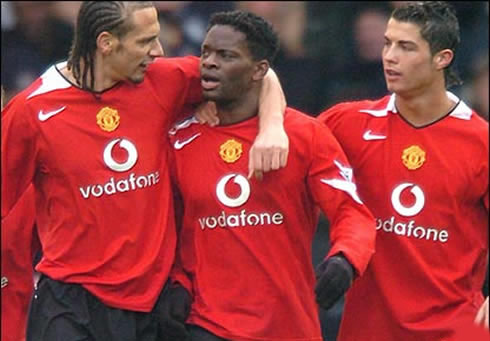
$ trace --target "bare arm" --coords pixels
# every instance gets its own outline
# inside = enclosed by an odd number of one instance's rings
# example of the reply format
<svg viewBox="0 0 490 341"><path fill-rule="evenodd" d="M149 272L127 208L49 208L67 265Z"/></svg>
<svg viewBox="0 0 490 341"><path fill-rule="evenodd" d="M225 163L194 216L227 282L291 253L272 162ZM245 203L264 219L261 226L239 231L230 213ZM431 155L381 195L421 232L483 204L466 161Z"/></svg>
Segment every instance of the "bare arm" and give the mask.
<svg viewBox="0 0 490 341"><path fill-rule="evenodd" d="M249 158L249 179L254 173L260 179L263 172L267 172L271 170L275 170L286 166L289 149L289 141L283 126L284 114L286 107L286 100L279 80L275 72L270 68L265 76L259 99L259 132L250 151Z"/></svg>

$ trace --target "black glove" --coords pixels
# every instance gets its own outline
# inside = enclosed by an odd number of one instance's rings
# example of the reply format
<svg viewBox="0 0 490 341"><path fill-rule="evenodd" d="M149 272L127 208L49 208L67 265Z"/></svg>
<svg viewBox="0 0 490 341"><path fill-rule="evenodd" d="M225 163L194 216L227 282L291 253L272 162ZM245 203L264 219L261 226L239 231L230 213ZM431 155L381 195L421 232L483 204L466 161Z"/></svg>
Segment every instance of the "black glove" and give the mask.
<svg viewBox="0 0 490 341"><path fill-rule="evenodd" d="M170 288L160 304L158 309L159 319L159 330L160 336L166 340L178 341L181 340L183 341L189 339L189 334L186 328L185 322L187 319L190 312L192 300L191 296L185 288L181 286L175 286L177 287Z"/></svg>
<svg viewBox="0 0 490 341"><path fill-rule="evenodd" d="M316 300L320 307L327 310L331 308L337 301L340 297L341 298L351 285L354 277L354 268L341 253L328 258L319 265L316 270L317 283L315 288Z"/></svg>

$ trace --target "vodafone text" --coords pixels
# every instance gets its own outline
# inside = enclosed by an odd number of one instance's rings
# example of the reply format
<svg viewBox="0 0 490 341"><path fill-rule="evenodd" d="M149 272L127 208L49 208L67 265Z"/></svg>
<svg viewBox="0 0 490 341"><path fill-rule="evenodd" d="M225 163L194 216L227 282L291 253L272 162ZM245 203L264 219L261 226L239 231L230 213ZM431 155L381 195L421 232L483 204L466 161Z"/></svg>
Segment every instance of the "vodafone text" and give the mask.
<svg viewBox="0 0 490 341"><path fill-rule="evenodd" d="M100 197L103 195L111 195L144 188L156 185L159 181L159 172L158 171L143 175L135 175L135 173L131 173L128 177L117 180L112 176L105 184L97 184L85 186L79 188L83 198L87 199L91 197Z"/></svg>
<svg viewBox="0 0 490 341"><path fill-rule="evenodd" d="M415 220L410 220L408 223L404 222L396 222L394 215L393 217L384 220L379 218L376 219L376 229L381 230L388 233L393 233L400 236L404 236L412 238L431 240L437 242L446 243L449 238L449 234L447 230L443 229L437 229L432 227L416 226Z"/></svg>
<svg viewBox="0 0 490 341"><path fill-rule="evenodd" d="M198 219L201 228L203 231L206 227L209 229L213 229L219 226L224 228L229 227L239 227L263 225L281 225L284 220L283 214L278 212L272 214L267 212L261 213L249 213L243 208L240 213L232 214L222 211L220 215L216 216L203 217Z"/></svg>

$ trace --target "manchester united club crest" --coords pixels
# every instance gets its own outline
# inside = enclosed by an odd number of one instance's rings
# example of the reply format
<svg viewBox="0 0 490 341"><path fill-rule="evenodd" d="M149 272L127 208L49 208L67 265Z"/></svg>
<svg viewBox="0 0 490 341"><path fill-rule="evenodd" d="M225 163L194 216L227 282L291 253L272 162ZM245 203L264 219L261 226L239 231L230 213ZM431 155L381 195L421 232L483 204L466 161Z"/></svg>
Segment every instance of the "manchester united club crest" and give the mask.
<svg viewBox="0 0 490 341"><path fill-rule="evenodd" d="M104 131L111 132L115 130L119 125L120 121L120 117L117 110L109 107L103 107L98 113L96 117L97 119L97 123L102 130Z"/></svg>
<svg viewBox="0 0 490 341"><path fill-rule="evenodd" d="M223 160L228 163L233 163L239 159L241 157L242 153L242 144L233 139L229 139L231 140L228 140L220 146L220 155Z"/></svg>
<svg viewBox="0 0 490 341"><path fill-rule="evenodd" d="M402 154L402 161L405 166L410 170L415 170L419 168L423 165L426 160L426 153L419 146L413 145L404 150Z"/></svg>

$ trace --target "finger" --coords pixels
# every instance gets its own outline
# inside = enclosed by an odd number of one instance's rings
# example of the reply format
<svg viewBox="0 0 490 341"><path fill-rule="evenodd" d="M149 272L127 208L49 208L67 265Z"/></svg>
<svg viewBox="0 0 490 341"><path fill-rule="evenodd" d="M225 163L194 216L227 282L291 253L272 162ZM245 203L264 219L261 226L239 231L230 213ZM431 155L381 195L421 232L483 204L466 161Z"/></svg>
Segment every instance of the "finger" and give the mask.
<svg viewBox="0 0 490 341"><path fill-rule="evenodd" d="M219 125L219 120L217 116L213 113L209 112L211 111L206 111L205 114L206 122L211 126L216 126L218 123Z"/></svg>
<svg viewBox="0 0 490 341"><path fill-rule="evenodd" d="M286 167L288 158L288 149L284 150L286 151L281 151L280 154L280 165L282 168Z"/></svg>
<svg viewBox="0 0 490 341"><path fill-rule="evenodd" d="M198 123L203 124L207 123L206 122L206 121L202 116L202 114L198 115L195 115L196 120L197 118Z"/></svg>
<svg viewBox="0 0 490 341"><path fill-rule="evenodd" d="M247 177L247 178L249 181L254 174L254 172L253 167L252 169L250 165L249 167L249 171Z"/></svg>
<svg viewBox="0 0 490 341"><path fill-rule="evenodd" d="M249 154L249 180L255 171L262 171L263 169L262 160L261 156L258 152L255 147L251 147Z"/></svg>
<svg viewBox="0 0 490 341"><path fill-rule="evenodd" d="M271 153L265 150L264 150L259 154L261 154L262 164L262 169L260 169L264 172L269 172L271 169L272 160L272 156Z"/></svg>
<svg viewBox="0 0 490 341"><path fill-rule="evenodd" d="M271 169L274 170L278 170L280 167L281 162L281 158L280 154L281 154L279 150L274 150L271 159Z"/></svg>
<svg viewBox="0 0 490 341"><path fill-rule="evenodd" d="M323 309L327 310L331 309L340 298L342 295L340 294L338 294L334 296L329 296L321 306Z"/></svg>
<svg viewBox="0 0 490 341"><path fill-rule="evenodd" d="M255 178L259 181L262 181L263 179L263 172L261 171L257 171L257 170L253 173L255 174Z"/></svg>
<svg viewBox="0 0 490 341"><path fill-rule="evenodd" d="M330 278L326 276L322 276L318 282L315 288L315 293L317 297L317 301L322 302L326 301L331 294L331 291L336 289L332 286Z"/></svg>
<svg viewBox="0 0 490 341"><path fill-rule="evenodd" d="M317 296L317 301L320 306L324 309L328 310L329 309L339 300L342 295L342 291L336 290L337 289L333 289L331 290L326 290L320 293L321 294Z"/></svg>

